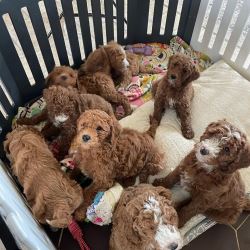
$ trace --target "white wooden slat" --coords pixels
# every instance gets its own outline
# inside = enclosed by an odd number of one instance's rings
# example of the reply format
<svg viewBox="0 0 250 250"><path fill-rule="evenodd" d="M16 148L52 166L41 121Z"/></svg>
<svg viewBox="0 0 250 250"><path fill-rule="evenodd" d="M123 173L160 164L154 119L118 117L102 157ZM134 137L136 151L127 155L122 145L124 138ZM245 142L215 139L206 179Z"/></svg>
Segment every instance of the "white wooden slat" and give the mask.
<svg viewBox="0 0 250 250"><path fill-rule="evenodd" d="M226 34L228 28L237 3L237 1L228 1L225 11L225 12L221 21L221 23L215 39L213 46L210 50L211 50L214 52L216 59L219 59L220 56L218 52L219 52L221 46Z"/></svg>
<svg viewBox="0 0 250 250"><path fill-rule="evenodd" d="M242 65L243 68L245 62L248 57L248 55L250 51L250 30L249 30L241 47L238 55L236 59L235 64Z"/></svg>
<svg viewBox="0 0 250 250"><path fill-rule="evenodd" d="M239 17L236 22L235 26L232 32L231 36L229 40L224 54L223 53L223 58L225 58L230 59L232 55L237 44L239 38L247 20L249 13L250 5L250 1L246 0L245 0L242 7L240 11Z"/></svg>
<svg viewBox="0 0 250 250"><path fill-rule="evenodd" d="M205 0L201 0L200 6L197 17L193 33L191 41L191 44L196 50L203 51L204 47L202 42L203 40L203 36L205 31L205 27L209 18L211 11L209 11L211 7L210 5L213 4L213 0L208 0L210 1Z"/></svg>
<svg viewBox="0 0 250 250"><path fill-rule="evenodd" d="M208 44L210 40L214 27L216 23L217 17L219 13L220 7L223 1L224 0L216 0L218 1L214 1L212 7L207 23L205 30L205 31L202 42L202 47L206 52L208 49Z"/></svg>

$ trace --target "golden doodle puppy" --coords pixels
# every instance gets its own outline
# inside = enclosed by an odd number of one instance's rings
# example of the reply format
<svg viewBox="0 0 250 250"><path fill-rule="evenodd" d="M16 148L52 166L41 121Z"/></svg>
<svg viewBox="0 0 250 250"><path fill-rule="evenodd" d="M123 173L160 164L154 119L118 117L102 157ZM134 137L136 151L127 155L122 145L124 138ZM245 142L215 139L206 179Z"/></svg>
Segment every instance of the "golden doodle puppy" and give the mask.
<svg viewBox="0 0 250 250"><path fill-rule="evenodd" d="M63 87L76 87L77 85L76 81L77 79L77 70L75 70L68 66L57 66L50 72L45 80L45 82L46 86L59 85Z"/></svg>
<svg viewBox="0 0 250 250"><path fill-rule="evenodd" d="M159 151L150 135L127 128L122 128L117 120L100 110L87 110L79 118L77 122L77 134L73 140L69 153L75 160L77 165L84 174L93 180L92 184L87 188L84 196L85 200L82 209L78 210L78 216L83 219L86 213L86 209L91 203L95 195L99 191L104 191L113 186L115 182L129 178L138 176L140 182L146 182L149 176L158 173L162 168L162 155Z"/></svg>
<svg viewBox="0 0 250 250"><path fill-rule="evenodd" d="M199 142L195 145L193 150L187 155L177 168L164 179L156 180L155 185L159 185L170 188L179 181L181 186L191 194L191 200L178 211L179 219L179 226L181 227L190 219L197 214L202 213L220 223L225 224L234 224L244 209L250 211L250 199L246 197L244 184L240 176L239 169L248 167L250 164L250 145L247 140L246 135L237 128L225 120L211 123L206 129Z"/></svg>
<svg viewBox="0 0 250 250"><path fill-rule="evenodd" d="M97 49L90 54L85 62L78 71L78 78L77 82L79 91L81 92L85 92L102 96L102 97L113 105L117 106L122 105L126 116L132 113L129 101L126 96L116 91L115 86L114 79L116 82L119 78L119 82L123 87L129 84L131 80L131 73L128 69L129 63L127 59L126 54L122 46L114 42L109 42L108 44Z"/></svg>
<svg viewBox="0 0 250 250"><path fill-rule="evenodd" d="M192 81L196 80L200 75L194 64L192 62L190 58L183 54L176 54L171 56L169 60L167 72L165 76L159 80L153 83L152 89L152 93L154 98L154 110L153 114L150 118L151 125L149 131L154 135L161 121L164 111L169 108L174 108L181 122L181 127L182 133L185 138L190 139L194 137L194 133L191 124L191 102L194 96L194 92L192 84Z"/></svg>
<svg viewBox="0 0 250 250"><path fill-rule="evenodd" d="M178 228L178 216L172 204L170 191L162 187L154 187L148 184L140 184L140 185L127 188L123 193L114 212L113 219L113 224L110 242L110 250L170 250L177 250L181 249L183 245L183 241Z"/></svg>
<svg viewBox="0 0 250 250"><path fill-rule="evenodd" d="M52 226L60 228L67 227L71 221L74 212L83 203L83 194L82 189L76 182L72 180L60 169L60 165L53 156L47 145L39 132L34 128L25 126L21 126L8 134L4 146L6 153L9 157L14 175L16 175L20 183L24 189L24 193L34 215L39 222L45 224L46 222Z"/></svg>

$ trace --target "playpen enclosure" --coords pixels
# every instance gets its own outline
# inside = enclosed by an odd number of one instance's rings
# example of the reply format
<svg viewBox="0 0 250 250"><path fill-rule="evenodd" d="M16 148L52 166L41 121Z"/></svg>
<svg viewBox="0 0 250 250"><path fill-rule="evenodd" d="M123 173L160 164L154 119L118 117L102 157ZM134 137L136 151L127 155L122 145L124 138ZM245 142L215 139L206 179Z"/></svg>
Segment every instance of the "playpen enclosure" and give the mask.
<svg viewBox="0 0 250 250"><path fill-rule="evenodd" d="M34 0L0 0L0 131L0 155L3 156L2 145L6 132L10 129L11 121L17 110L17 107L40 95L44 85L44 79L49 71L53 70L54 65L71 65L77 68L92 50L110 40L115 40L122 44L128 44L140 42L156 42L168 43L173 35L177 35L192 45L194 49L201 51L209 55L215 61L222 57L249 80L250 78L250 0L244 0L46 0L42 1Z"/></svg>

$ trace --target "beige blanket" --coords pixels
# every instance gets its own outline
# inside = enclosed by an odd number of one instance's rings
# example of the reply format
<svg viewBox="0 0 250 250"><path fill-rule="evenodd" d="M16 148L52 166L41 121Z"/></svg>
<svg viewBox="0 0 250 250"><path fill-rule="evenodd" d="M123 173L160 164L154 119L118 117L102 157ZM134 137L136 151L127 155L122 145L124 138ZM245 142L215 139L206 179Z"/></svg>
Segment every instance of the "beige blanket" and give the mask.
<svg viewBox="0 0 250 250"><path fill-rule="evenodd" d="M179 164L179 163L192 148L195 142L198 141L206 126L211 122L225 118L243 130L248 136L250 141L250 82L245 79L222 60L221 60L202 73L200 78L194 82L195 96L192 105L192 124L196 137L192 140L188 140L183 137L181 133L179 120L177 119L175 111L169 110L166 112L157 131L155 141L165 153L165 168L158 176L164 177ZM149 116L153 111L153 101L149 101L137 109L132 115L125 118L120 121L122 126L136 129L140 131L145 131L149 126ZM241 170L242 177L245 183L247 192L250 192L250 168ZM193 218L190 222L186 224L182 231L184 235L191 228L201 221L204 217L199 216Z"/></svg>

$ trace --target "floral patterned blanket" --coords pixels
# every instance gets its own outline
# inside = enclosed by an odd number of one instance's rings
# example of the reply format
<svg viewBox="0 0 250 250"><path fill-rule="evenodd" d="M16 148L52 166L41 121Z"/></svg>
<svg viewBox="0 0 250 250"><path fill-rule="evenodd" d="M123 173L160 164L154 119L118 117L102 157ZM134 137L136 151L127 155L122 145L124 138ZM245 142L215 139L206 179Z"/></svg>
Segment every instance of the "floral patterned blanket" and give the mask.
<svg viewBox="0 0 250 250"><path fill-rule="evenodd" d="M122 93L127 96L130 101L133 108L135 109L143 104L152 98L150 90L153 83L152 82L163 76L167 69L168 63L169 58L174 54L179 53L183 53L190 57L194 63L198 66L200 72L204 71L207 68L212 65L212 60L206 55L200 52L196 51L190 46L181 39L181 38L177 36L170 39L170 45L158 43L150 43L144 44L151 46L153 51L152 56L140 56L140 64L144 66L147 70L153 70L160 73L156 74L140 74L137 76L133 77L131 84L125 89L120 89L118 85L118 91Z"/></svg>

